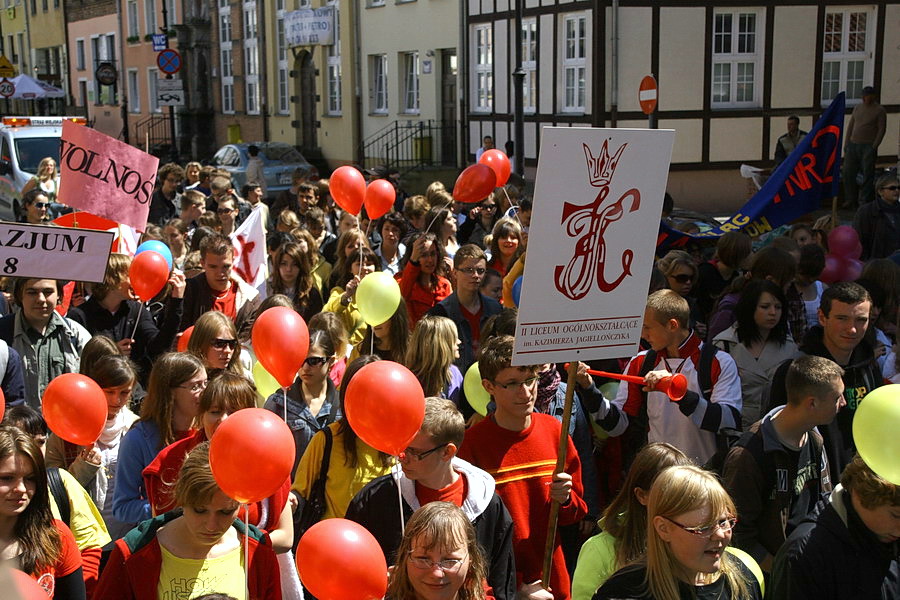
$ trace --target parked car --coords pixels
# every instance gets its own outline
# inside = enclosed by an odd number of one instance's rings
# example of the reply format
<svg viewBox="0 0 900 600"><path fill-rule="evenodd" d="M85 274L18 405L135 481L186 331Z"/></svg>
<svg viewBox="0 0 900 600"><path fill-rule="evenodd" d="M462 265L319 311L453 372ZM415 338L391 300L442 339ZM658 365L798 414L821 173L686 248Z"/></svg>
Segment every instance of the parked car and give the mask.
<svg viewBox="0 0 900 600"><path fill-rule="evenodd" d="M281 142L250 142L225 145L218 150L210 162L211 165L231 173L234 185L237 192L247 182L246 173L249 156L247 149L251 144L260 148L259 156L263 161L267 196L271 197L291 187L293 173L299 172L311 179L318 179L319 175L317 169L306 160L298 150L289 144Z"/></svg>

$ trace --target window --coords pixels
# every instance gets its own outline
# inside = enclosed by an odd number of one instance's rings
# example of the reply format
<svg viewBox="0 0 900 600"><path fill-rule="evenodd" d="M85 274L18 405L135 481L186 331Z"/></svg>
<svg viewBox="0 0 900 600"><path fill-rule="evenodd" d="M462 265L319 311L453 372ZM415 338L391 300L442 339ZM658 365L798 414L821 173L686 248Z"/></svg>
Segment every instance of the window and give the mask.
<svg viewBox="0 0 900 600"><path fill-rule="evenodd" d="M158 103L158 70L155 68L148 68L148 97L150 109L151 112L158 113L162 111Z"/></svg>
<svg viewBox="0 0 900 600"><path fill-rule="evenodd" d="M243 32L245 38L257 38L257 19L256 2L251 3L245 3L243 7L243 23L244 21Z"/></svg>
<svg viewBox="0 0 900 600"><path fill-rule="evenodd" d="M48 0L42 0L42 11L44 12L48 12L49 9L49 5Z"/></svg>
<svg viewBox="0 0 900 600"><path fill-rule="evenodd" d="M256 1L243 3L242 11L243 15L243 34L244 73L245 111L249 114L259 114L259 86L257 6Z"/></svg>
<svg viewBox="0 0 900 600"><path fill-rule="evenodd" d="M298 8L310 8L311 6L311 0L299 0L298 4Z"/></svg>
<svg viewBox="0 0 900 600"><path fill-rule="evenodd" d="M370 7L377 7L384 6L385 4L385 0L368 0L368 2L367 6Z"/></svg>
<svg viewBox="0 0 900 600"><path fill-rule="evenodd" d="M221 52L221 76L224 78L229 78L233 77L233 66L232 49L223 49Z"/></svg>
<svg viewBox="0 0 900 600"><path fill-rule="evenodd" d="M711 100L713 108L736 107L757 107L761 105L763 34L762 29L764 20L762 10L751 9L729 12L716 12L714 17Z"/></svg>
<svg viewBox="0 0 900 600"><path fill-rule="evenodd" d="M82 71L86 69L85 58L85 43L84 39L76 39L76 70Z"/></svg>
<svg viewBox="0 0 900 600"><path fill-rule="evenodd" d="M407 52L400 55L404 72L403 83L403 112L418 114L420 110L419 107L419 83L418 64L419 66L418 52Z"/></svg>
<svg viewBox="0 0 900 600"><path fill-rule="evenodd" d="M867 81L871 81L873 65L871 57L874 40L874 16L869 9L858 7L840 8L826 11L823 56L822 104L826 105L842 90L846 91L847 102L855 103L861 100L861 91Z"/></svg>
<svg viewBox="0 0 900 600"><path fill-rule="evenodd" d="M176 10L176 4L175 0L162 0L165 2L165 6L167 10L167 24L171 30L172 26L178 22Z"/></svg>
<svg viewBox="0 0 900 600"><path fill-rule="evenodd" d="M474 78L474 87L475 93L473 110L481 112L487 112L491 110L493 97L492 76L493 48L493 30L491 25L479 25L474 28L474 55L475 59Z"/></svg>
<svg viewBox="0 0 900 600"><path fill-rule="evenodd" d="M522 67L525 74L523 81L523 96L524 100L523 104L525 112L535 112L537 108L537 72L536 68L537 64L537 23L535 19L529 19L522 22Z"/></svg>
<svg viewBox="0 0 900 600"><path fill-rule="evenodd" d="M139 26L139 21L137 0L128 0L127 7L127 15L128 37L137 37L140 35Z"/></svg>
<svg viewBox="0 0 900 600"><path fill-rule="evenodd" d="M571 16L565 18L564 24L563 83L564 87L562 111L567 112L585 112L586 82L586 16Z"/></svg>
<svg viewBox="0 0 900 600"><path fill-rule="evenodd" d="M228 114L234 114L234 83L227 83L223 82L222 89L222 99L223 113Z"/></svg>
<svg viewBox="0 0 900 600"><path fill-rule="evenodd" d="M158 33L157 19L156 0L145 0L145 9L146 29L147 35Z"/></svg>
<svg viewBox="0 0 900 600"><path fill-rule="evenodd" d="M287 51L284 27L284 0L281 0L275 5L278 6L276 23L277 47L277 92L278 100L277 109L279 114L289 114L289 95L288 74Z"/></svg>
<svg viewBox="0 0 900 600"><path fill-rule="evenodd" d="M231 114L235 113L234 98L233 37L230 5L228 0L219 0L219 47L220 69L220 82L223 113Z"/></svg>
<svg viewBox="0 0 900 600"><path fill-rule="evenodd" d="M334 5L334 43L327 48L327 56L326 60L327 68L326 94L327 98L326 108L327 114L335 116L341 115L342 111L341 50L341 41L339 19L339 6L335 3L330 5Z"/></svg>
<svg viewBox="0 0 900 600"><path fill-rule="evenodd" d="M141 105L140 100L140 92L138 78L138 69L129 69L127 72L127 79L129 107L130 112L139 114Z"/></svg>
<svg viewBox="0 0 900 600"><path fill-rule="evenodd" d="M230 13L221 13L219 16L219 35L220 43L229 42L232 40L231 15Z"/></svg>
<svg viewBox="0 0 900 600"><path fill-rule="evenodd" d="M383 54L370 56L371 88L372 92L371 99L371 112L382 114L388 112L387 64L387 55Z"/></svg>

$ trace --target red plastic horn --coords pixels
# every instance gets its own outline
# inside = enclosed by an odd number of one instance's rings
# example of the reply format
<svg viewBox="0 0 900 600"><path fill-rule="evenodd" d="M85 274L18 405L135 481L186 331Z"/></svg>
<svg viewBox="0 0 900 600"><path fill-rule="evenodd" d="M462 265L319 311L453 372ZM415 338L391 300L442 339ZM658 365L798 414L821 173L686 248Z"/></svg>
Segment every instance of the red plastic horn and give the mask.
<svg viewBox="0 0 900 600"><path fill-rule="evenodd" d="M658 380L655 389L665 393L672 401L678 401L683 398L688 388L688 382L686 376L681 373L676 373ZM630 382L642 385L646 385L646 381L644 377L633 375L628 375L595 370L587 370L587 374Z"/></svg>

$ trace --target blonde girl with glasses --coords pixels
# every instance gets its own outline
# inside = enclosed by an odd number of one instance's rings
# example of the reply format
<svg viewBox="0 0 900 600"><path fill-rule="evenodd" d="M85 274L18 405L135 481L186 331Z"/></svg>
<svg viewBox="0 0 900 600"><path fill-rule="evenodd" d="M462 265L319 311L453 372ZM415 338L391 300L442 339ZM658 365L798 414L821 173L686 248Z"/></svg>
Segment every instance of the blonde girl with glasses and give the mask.
<svg viewBox="0 0 900 600"><path fill-rule="evenodd" d="M391 572L386 598L393 600L485 600L485 561L477 541L473 526L461 509L450 503L437 501L427 504L416 511L406 525L404 535L397 553L396 567Z"/></svg>
<svg viewBox="0 0 900 600"><path fill-rule="evenodd" d="M151 508L142 477L143 470L156 456L160 450L176 441L193 435L195 420L200 411L200 397L207 384L207 373L200 359L189 353L168 353L159 358L155 363L151 372L147 392L140 409L140 418L122 439L116 472L116 485L113 496L113 516L120 522L134 524L152 517Z"/></svg>
<svg viewBox="0 0 900 600"><path fill-rule="evenodd" d="M746 555L739 558L726 550L730 544L737 513L734 503L713 474L698 467L681 465L669 467L659 474L651 486L647 508L647 547L644 557L617 572L594 595L595 600L627 599L640 600L685 600L697 598L720 598L724 600L761 600L763 596L760 583L751 568L759 569L753 559Z"/></svg>

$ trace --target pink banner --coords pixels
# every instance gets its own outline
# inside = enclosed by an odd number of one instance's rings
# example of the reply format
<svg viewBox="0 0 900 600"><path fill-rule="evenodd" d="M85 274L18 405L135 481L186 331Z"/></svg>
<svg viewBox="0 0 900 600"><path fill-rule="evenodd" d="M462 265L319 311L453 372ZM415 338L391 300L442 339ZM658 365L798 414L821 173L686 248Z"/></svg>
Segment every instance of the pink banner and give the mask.
<svg viewBox="0 0 900 600"><path fill-rule="evenodd" d="M134 228L140 231L145 229L159 162L158 158L85 126L64 121L60 143L60 187L58 195L60 201L68 205Z"/></svg>

